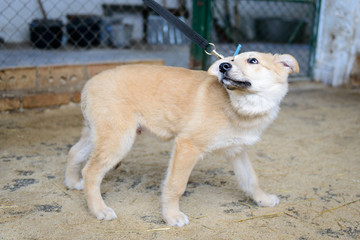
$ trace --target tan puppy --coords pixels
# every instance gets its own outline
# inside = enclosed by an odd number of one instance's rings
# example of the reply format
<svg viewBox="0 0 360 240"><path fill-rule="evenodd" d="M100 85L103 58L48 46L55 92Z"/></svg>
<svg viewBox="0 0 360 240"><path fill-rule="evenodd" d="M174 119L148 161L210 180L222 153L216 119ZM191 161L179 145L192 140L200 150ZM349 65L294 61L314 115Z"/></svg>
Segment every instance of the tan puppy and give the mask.
<svg viewBox="0 0 360 240"><path fill-rule="evenodd" d="M264 130L277 116L280 102L287 92L288 87L287 80L288 74L300 71L297 62L291 55L274 55L255 52L246 52L234 57L228 57L215 62L207 72L162 66L136 65L121 66L101 73L89 80L83 89L81 105L85 121L81 139L70 150L66 173L66 186L70 189L85 189L89 211L99 219L111 220L117 218L115 212L104 203L100 191L100 185L105 174L125 157L131 148L136 136L137 129L144 129L164 139L175 138L175 145L162 192L162 212L164 220L170 225L182 227L189 222L187 216L179 210L179 198L184 192L191 172L198 159L206 153L222 150L223 155L232 165L241 189L259 205L272 207L279 203L279 199L274 195L267 194L260 189L257 177L246 154L246 148L257 141ZM82 171L83 181L81 177L81 163L90 158Z"/></svg>

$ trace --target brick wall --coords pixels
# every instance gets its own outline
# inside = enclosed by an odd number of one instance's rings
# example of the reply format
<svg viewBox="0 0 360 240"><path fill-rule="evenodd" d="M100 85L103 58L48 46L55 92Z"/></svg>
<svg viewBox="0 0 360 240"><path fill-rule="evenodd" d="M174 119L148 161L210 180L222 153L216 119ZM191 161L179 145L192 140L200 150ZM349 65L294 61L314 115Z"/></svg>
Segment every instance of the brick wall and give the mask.
<svg viewBox="0 0 360 240"><path fill-rule="evenodd" d="M149 60L145 61L105 63L98 64L59 66L44 66L25 68L18 68L4 69L0 70L0 111L20 111L24 109L41 108L51 107L80 101L80 92L86 81L96 74L107 69L126 64L149 64L162 65L165 63L160 60Z"/></svg>

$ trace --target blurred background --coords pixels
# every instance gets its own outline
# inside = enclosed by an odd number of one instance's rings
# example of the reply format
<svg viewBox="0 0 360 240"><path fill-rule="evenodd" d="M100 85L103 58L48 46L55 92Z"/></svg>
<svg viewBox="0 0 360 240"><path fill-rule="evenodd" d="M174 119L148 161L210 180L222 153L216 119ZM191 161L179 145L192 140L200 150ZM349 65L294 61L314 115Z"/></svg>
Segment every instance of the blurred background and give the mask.
<svg viewBox="0 0 360 240"><path fill-rule="evenodd" d="M141 0L119 0L115 1L97 0L80 0L76 1L68 0L59 1L51 0L26 0L7 1L1 0L0 34L1 42L0 55L0 68L10 67L61 64L81 64L87 62L99 62L128 61L142 59L164 59L167 65L206 69L211 62L215 60L208 57L198 47L191 49L191 42L180 32L143 4ZM284 0L280 1L236 0L191 1L187 0L161 0L157 1L210 41L216 44L218 51L224 55L233 55L239 42L243 45L242 51L249 51L253 50L276 53L290 53L298 59L301 67L301 73L297 76L310 78L314 61L316 35L319 20L320 6L320 0Z"/></svg>
<svg viewBox="0 0 360 240"><path fill-rule="evenodd" d="M134 150L122 164L121 168L108 174L101 195L122 214L118 220L111 223L99 222L88 215L82 192L68 191L63 183L65 164L70 147L78 140L83 120L80 108L81 91L86 81L99 72L125 64L166 65L205 70L217 58L207 55L180 32L143 4L143 0L0 0L0 239L319 239L359 239L360 169L360 0L155 0L217 47L217 51L226 56L233 55L238 45L242 45L241 51L255 51L292 54L300 64L300 73L290 77L290 90L282 105L281 114L257 145L248 152L260 177L267 181L269 190L279 195L282 203L275 209L257 207L242 194L232 190L235 186L233 171L226 167L222 157L210 157L209 161L201 161L201 167L194 170L186 192L184 202L186 211L190 213L191 225L183 230L164 228L157 202L161 191L159 187L171 149L170 145L145 136L136 143Z"/></svg>
<svg viewBox="0 0 360 240"><path fill-rule="evenodd" d="M216 58L207 56L200 48L196 46L179 31L143 4L142 0L61 0L0 0L0 69L8 69L44 66L79 65L98 63L119 63L157 59L163 60L166 65L206 70ZM329 85L338 86L348 85L359 86L359 66L360 38L359 19L360 3L356 0L333 1L329 0L156 0L162 5L204 37L216 45L218 52L226 56L233 55L238 44L242 44L242 51L255 51L292 54L300 64L300 73L292 77L290 81L309 80L321 81Z"/></svg>

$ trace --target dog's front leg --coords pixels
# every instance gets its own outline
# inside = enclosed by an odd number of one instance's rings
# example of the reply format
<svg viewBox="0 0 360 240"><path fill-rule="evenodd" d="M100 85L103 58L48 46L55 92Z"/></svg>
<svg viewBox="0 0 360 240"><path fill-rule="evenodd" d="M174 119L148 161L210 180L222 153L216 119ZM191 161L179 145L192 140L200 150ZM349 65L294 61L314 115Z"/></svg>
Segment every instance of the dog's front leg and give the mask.
<svg viewBox="0 0 360 240"><path fill-rule="evenodd" d="M254 200L259 206L272 207L278 204L279 200L277 196L265 193L260 187L259 184L258 179L245 150L242 151L242 152L234 154L228 155L227 158L233 168L240 187L246 194L248 196Z"/></svg>
<svg viewBox="0 0 360 240"><path fill-rule="evenodd" d="M166 178L164 184L162 194L162 212L164 220L170 225L175 226L181 227L189 223L188 217L180 211L179 204L179 200L181 196L184 192L191 172L199 157L200 153L199 149L189 140L185 139L177 138L175 142L175 146L169 166Z"/></svg>

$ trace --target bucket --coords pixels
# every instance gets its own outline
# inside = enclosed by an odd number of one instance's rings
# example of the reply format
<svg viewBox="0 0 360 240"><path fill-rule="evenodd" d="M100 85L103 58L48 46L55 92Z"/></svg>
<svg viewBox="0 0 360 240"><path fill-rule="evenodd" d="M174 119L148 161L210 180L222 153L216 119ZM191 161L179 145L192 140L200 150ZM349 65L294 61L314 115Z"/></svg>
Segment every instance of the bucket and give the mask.
<svg viewBox="0 0 360 240"><path fill-rule="evenodd" d="M66 26L68 37L68 43L69 43L75 46L82 47L88 47L99 46L101 42L101 27L102 22L101 17L93 15L68 15L67 18L69 22Z"/></svg>
<svg viewBox="0 0 360 240"><path fill-rule="evenodd" d="M62 46L62 42L63 33L62 29L63 25L61 21L62 20L42 19L36 19L31 22L29 26L30 30L30 39L32 46L42 49L56 49Z"/></svg>
<svg viewBox="0 0 360 240"><path fill-rule="evenodd" d="M122 19L114 19L112 22L111 28L112 30L112 42L114 46L114 47L118 47L127 48L131 46L131 42L133 29L133 25L124 23L120 20Z"/></svg>

